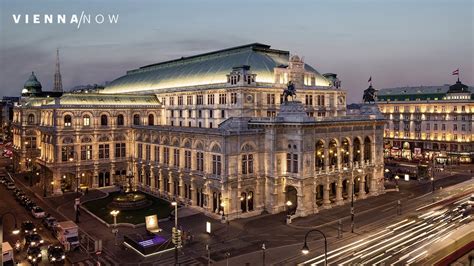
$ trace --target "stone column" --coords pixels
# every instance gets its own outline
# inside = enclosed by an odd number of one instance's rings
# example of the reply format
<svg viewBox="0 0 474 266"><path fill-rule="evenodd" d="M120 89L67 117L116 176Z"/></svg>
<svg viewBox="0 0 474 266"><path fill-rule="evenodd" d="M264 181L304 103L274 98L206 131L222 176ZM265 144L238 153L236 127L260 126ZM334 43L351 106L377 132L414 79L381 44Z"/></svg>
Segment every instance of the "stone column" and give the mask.
<svg viewBox="0 0 474 266"><path fill-rule="evenodd" d="M354 159L353 152L353 147L352 142L349 147L349 169L353 168L353 157Z"/></svg>
<svg viewBox="0 0 474 266"><path fill-rule="evenodd" d="M179 197L181 200L185 198L185 191L184 191L185 189L183 177L183 173L180 173L179 176L179 195L180 195Z"/></svg>
<svg viewBox="0 0 474 266"><path fill-rule="evenodd" d="M343 181L341 176L339 176L337 181L336 188L336 204L338 205L342 205L343 203L343 199L342 195L343 185L342 183Z"/></svg>
<svg viewBox="0 0 474 266"><path fill-rule="evenodd" d="M169 190L168 194L172 197L174 196L174 180L172 174L171 170L170 172L169 170L168 177Z"/></svg>
<svg viewBox="0 0 474 266"><path fill-rule="evenodd" d="M360 179L359 188L359 197L363 199L364 198L366 198L365 185L366 180L365 179L365 175L362 175Z"/></svg>
<svg viewBox="0 0 474 266"><path fill-rule="evenodd" d="M152 191L156 192L155 184L155 180L154 167L152 164L150 167L150 180L151 178L150 186Z"/></svg>
<svg viewBox="0 0 474 266"><path fill-rule="evenodd" d="M324 155L323 153L324 157L323 160L324 164L324 168L327 173L329 170L329 161L328 150L326 147L324 150Z"/></svg>
<svg viewBox="0 0 474 266"><path fill-rule="evenodd" d="M110 181L109 179L110 184L118 183L117 182L115 174L115 163L111 163L110 166Z"/></svg>
<svg viewBox="0 0 474 266"><path fill-rule="evenodd" d="M330 200L330 185L328 181L326 181L324 185L323 200L323 207L326 208L330 208L331 201Z"/></svg>
<svg viewBox="0 0 474 266"><path fill-rule="evenodd" d="M93 188L97 188L99 186L98 181L99 170L98 169L98 165L94 165L93 175L92 178L92 186Z"/></svg>
<svg viewBox="0 0 474 266"><path fill-rule="evenodd" d="M191 205L196 206L197 204L197 190L195 182L195 178L192 176L191 177L191 182L190 180L191 190Z"/></svg>
<svg viewBox="0 0 474 266"><path fill-rule="evenodd" d="M318 206L316 201L317 195L317 186L318 186L315 178L313 181L313 193L312 200L311 198L313 205L312 203L313 209L313 214L319 212Z"/></svg>

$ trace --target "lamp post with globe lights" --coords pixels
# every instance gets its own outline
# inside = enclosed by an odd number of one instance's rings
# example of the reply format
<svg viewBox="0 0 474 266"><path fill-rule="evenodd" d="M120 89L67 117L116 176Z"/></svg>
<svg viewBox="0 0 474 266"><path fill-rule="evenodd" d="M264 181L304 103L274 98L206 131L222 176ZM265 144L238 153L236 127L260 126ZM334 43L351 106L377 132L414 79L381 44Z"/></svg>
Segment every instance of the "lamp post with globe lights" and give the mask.
<svg viewBox="0 0 474 266"><path fill-rule="evenodd" d="M118 210L113 210L109 213L113 216L114 220L114 229L113 227L112 232L114 235L114 240L115 246L119 245L117 243L118 227L117 229L117 215L121 212Z"/></svg>
<svg viewBox="0 0 474 266"><path fill-rule="evenodd" d="M311 232L317 232L319 233L323 236L324 240L324 252L325 264L323 265L327 265L327 239L324 233L321 231L317 229L312 229L306 233L303 247L301 250L301 251L303 255L307 255L309 252L309 248L307 242L307 238Z"/></svg>

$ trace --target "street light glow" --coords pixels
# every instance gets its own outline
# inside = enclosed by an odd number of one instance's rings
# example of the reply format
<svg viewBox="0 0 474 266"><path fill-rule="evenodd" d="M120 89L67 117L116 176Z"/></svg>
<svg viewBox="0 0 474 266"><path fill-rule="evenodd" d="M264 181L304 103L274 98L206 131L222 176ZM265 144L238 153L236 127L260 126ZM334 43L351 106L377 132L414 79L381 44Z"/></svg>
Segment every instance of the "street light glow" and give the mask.
<svg viewBox="0 0 474 266"><path fill-rule="evenodd" d="M292 203L289 199L286 203L287 206L292 206Z"/></svg>
<svg viewBox="0 0 474 266"><path fill-rule="evenodd" d="M118 210L112 210L110 213L111 215L116 216L118 215L120 211Z"/></svg>
<svg viewBox="0 0 474 266"><path fill-rule="evenodd" d="M177 206L177 202L174 201L170 204L173 206Z"/></svg>

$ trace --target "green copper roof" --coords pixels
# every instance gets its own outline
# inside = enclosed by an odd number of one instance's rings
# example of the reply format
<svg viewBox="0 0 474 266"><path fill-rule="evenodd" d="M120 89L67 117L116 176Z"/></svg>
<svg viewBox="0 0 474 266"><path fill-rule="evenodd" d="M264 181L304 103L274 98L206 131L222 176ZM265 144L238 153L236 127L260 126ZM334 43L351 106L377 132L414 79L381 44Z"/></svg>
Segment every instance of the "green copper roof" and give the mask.
<svg viewBox="0 0 474 266"><path fill-rule="evenodd" d="M126 95L108 94L86 93L69 93L65 94L59 98L53 99L46 104L53 105L57 104L62 105L89 105L112 106L133 106L156 105L160 105L158 98L154 95L132 95L128 94Z"/></svg>
<svg viewBox="0 0 474 266"><path fill-rule="evenodd" d="M272 49L267 45L256 43L208 53L187 57L146 66L134 70L128 71L126 75L119 78L111 82L101 93L125 93L151 91L163 89L216 84L227 82L227 75L231 72L233 67L248 65L251 72L257 74L256 78L256 82L267 83L274 83L274 67L287 66L289 62L289 52ZM306 70L315 73L317 86L328 86L329 80L318 73L315 69L308 65L304 65Z"/></svg>
<svg viewBox="0 0 474 266"><path fill-rule="evenodd" d="M42 86L40 82L37 79L33 71L30 76L24 85L24 90L21 92L24 94L33 94L41 92Z"/></svg>

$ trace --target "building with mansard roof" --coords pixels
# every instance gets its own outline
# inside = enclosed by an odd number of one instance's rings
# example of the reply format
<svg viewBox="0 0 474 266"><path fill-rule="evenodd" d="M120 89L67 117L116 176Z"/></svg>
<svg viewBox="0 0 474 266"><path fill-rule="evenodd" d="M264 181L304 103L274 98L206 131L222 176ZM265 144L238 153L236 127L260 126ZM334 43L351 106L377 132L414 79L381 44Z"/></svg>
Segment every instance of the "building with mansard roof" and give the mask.
<svg viewBox="0 0 474 266"><path fill-rule="evenodd" d="M34 83L34 89L27 87L19 105L14 108L14 128L15 166L23 171L34 170L42 174L41 182L50 193L57 194L82 186L94 188L126 184L126 177L130 176L136 188L159 197L178 200L213 217L233 219L257 215L265 211L273 213L289 210L294 216L305 216L335 205L344 204L353 192L360 198L383 193L383 117L375 106L367 105L361 114L346 115L346 94L337 75L333 73L321 74L301 58L286 51L271 49L269 45L251 44L155 64L131 70L102 89L50 95L44 92L38 93L38 84ZM291 80L296 89L296 95L285 102L282 93Z"/></svg>
<svg viewBox="0 0 474 266"><path fill-rule="evenodd" d="M403 158L409 160L433 160L439 163L471 163L474 158L473 132L474 110L474 99L473 88L463 84L458 80L454 85L390 88L378 90L377 103L387 120L384 134L385 142L385 157Z"/></svg>

